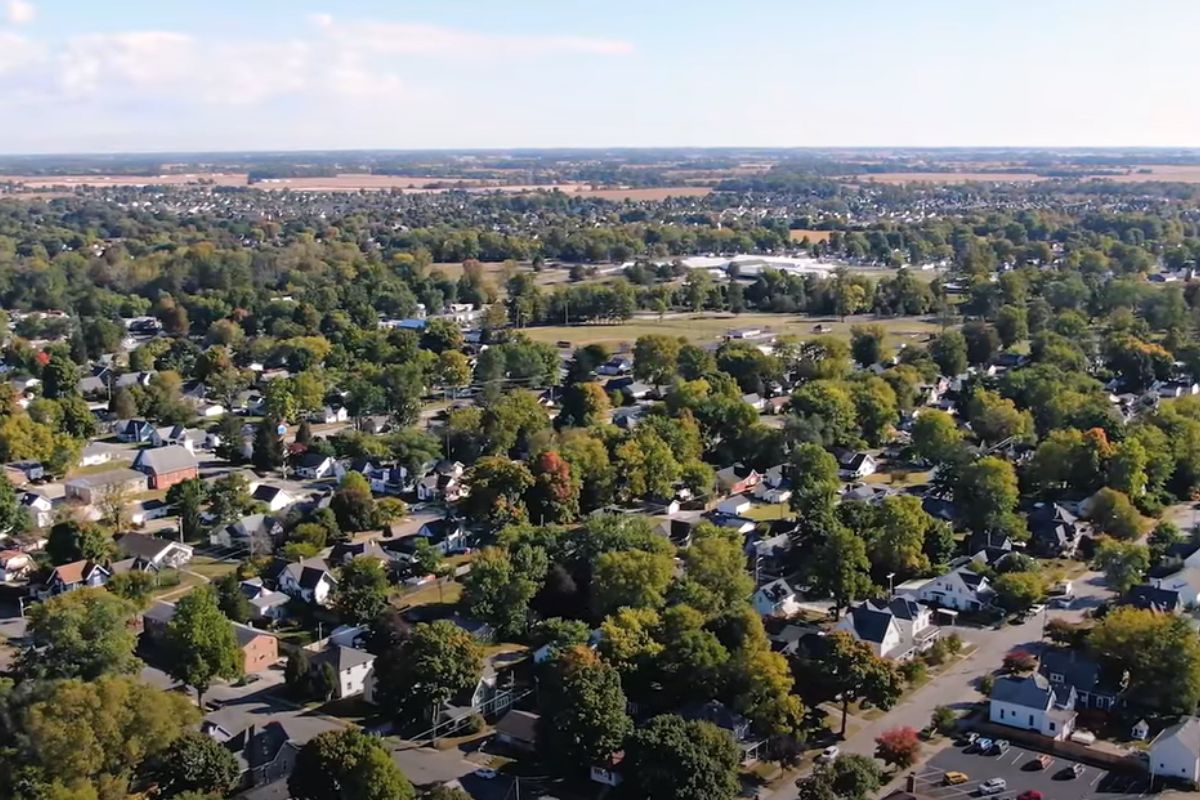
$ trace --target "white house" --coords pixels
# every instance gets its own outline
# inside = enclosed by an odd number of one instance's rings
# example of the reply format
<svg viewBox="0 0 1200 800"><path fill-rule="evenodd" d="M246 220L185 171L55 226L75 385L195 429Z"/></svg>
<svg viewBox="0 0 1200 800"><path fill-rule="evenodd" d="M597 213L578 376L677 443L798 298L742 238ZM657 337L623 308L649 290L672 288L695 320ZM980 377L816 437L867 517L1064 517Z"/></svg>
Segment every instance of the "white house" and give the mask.
<svg viewBox="0 0 1200 800"><path fill-rule="evenodd" d="M81 453L79 463L79 467L86 467L95 466L109 462L114 456L115 447L101 442L91 442L84 447Z"/></svg>
<svg viewBox="0 0 1200 800"><path fill-rule="evenodd" d="M1194 567L1187 567L1171 575L1161 578L1152 579L1151 584L1156 588L1175 592L1179 595L1179 599L1184 607L1191 608L1200 605L1200 568Z"/></svg>
<svg viewBox="0 0 1200 800"><path fill-rule="evenodd" d="M841 451L837 455L840 471L843 477L850 479L860 479L874 474L877 469L877 462L870 454L859 451Z"/></svg>
<svg viewBox="0 0 1200 800"><path fill-rule="evenodd" d="M716 510L722 514L735 515L741 515L749 511L752 505L750 498L745 495L737 494L724 499L717 505Z"/></svg>
<svg viewBox="0 0 1200 800"><path fill-rule="evenodd" d="M261 578L257 577L241 581L240 586L241 592L248 599L251 609L251 617L256 620L263 621L277 621L283 619L287 616L286 606L291 600L290 596L282 592L272 591L264 586Z"/></svg>
<svg viewBox="0 0 1200 800"><path fill-rule="evenodd" d="M207 402L201 402L196 407L196 412L199 417L207 419L217 418L226 415L226 408L221 403Z"/></svg>
<svg viewBox="0 0 1200 800"><path fill-rule="evenodd" d="M35 527L42 528L50 527L54 523L53 505L51 501L43 495L32 492L24 492L21 496L21 504L26 510L31 522Z"/></svg>
<svg viewBox="0 0 1200 800"><path fill-rule="evenodd" d="M995 593L986 577L975 572L968 567L964 566L929 581L917 589L916 596L920 601L943 607L967 611L979 611L991 605Z"/></svg>
<svg viewBox="0 0 1200 800"><path fill-rule="evenodd" d="M777 579L759 588L753 595L752 602L760 616L791 617L800 611L800 605L795 592L784 579Z"/></svg>
<svg viewBox="0 0 1200 800"><path fill-rule="evenodd" d="M260 484L253 489L251 496L254 501L263 504L270 513L278 512L294 504L297 500L283 488L266 484Z"/></svg>
<svg viewBox="0 0 1200 800"><path fill-rule="evenodd" d="M295 463L295 472L300 477L314 480L318 480L332 477L339 479L344 476L344 471L340 464L334 458L316 453L305 453Z"/></svg>
<svg viewBox="0 0 1200 800"><path fill-rule="evenodd" d="M938 637L939 629L932 624L932 612L928 607L908 597L896 597L889 602L874 600L867 600L852 609L839 623L837 627L871 646L877 656L902 661L909 660L930 647Z"/></svg>
<svg viewBox="0 0 1200 800"><path fill-rule="evenodd" d="M323 560L318 557L287 565L278 578L279 589L293 597L318 605L327 605L337 584L337 580L331 567Z"/></svg>
<svg viewBox="0 0 1200 800"><path fill-rule="evenodd" d="M349 413L345 406L325 406L320 410L312 413L309 417L310 421L319 424L334 424L347 422L349 418Z"/></svg>
<svg viewBox="0 0 1200 800"><path fill-rule="evenodd" d="M126 557L131 557L157 568L178 568L191 561L194 549L188 544L172 540L159 538L139 533L128 533L117 539L117 548Z"/></svg>
<svg viewBox="0 0 1200 800"><path fill-rule="evenodd" d="M1065 740L1074 728L1076 714L1075 709L1076 695L1072 686L1055 686L1044 676L1036 673L1029 676L1004 676L995 681L989 703L989 720L994 723L1025 730L1032 730L1055 740Z"/></svg>
<svg viewBox="0 0 1200 800"><path fill-rule="evenodd" d="M329 644L326 648L311 659L312 669L321 669L325 663L331 665L337 677L337 684L334 690L334 697L339 699L364 694L369 683L373 686L373 681L367 680L373 671L374 655L362 650L336 644Z"/></svg>
<svg viewBox="0 0 1200 800"><path fill-rule="evenodd" d="M1200 720L1195 717L1187 717L1178 723L1164 730L1151 742L1149 750L1149 773L1155 777L1171 777L1200 784Z"/></svg>

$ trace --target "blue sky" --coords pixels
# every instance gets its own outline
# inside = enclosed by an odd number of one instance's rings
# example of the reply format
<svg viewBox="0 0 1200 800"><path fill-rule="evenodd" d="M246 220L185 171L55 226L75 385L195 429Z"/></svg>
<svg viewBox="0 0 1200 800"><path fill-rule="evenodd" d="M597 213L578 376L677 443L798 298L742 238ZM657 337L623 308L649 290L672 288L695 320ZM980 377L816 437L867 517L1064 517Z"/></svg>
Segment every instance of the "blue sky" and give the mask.
<svg viewBox="0 0 1200 800"><path fill-rule="evenodd" d="M325 0L118 0L0 0L0 153L271 149L529 147L578 146L1200 146L1200 46L1200 3L1186 0L728 0Z"/></svg>

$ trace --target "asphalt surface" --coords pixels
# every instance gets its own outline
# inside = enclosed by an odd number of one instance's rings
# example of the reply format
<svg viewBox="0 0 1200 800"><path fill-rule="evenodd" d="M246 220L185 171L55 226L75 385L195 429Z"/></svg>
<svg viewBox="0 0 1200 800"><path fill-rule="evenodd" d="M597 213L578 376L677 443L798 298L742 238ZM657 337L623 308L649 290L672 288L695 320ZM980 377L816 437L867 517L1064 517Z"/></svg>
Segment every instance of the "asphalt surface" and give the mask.
<svg viewBox="0 0 1200 800"><path fill-rule="evenodd" d="M1051 756L1052 762L1044 769L1033 769L1032 764L1039 753L1013 745L1002 755L984 755L957 744L940 751L917 772L917 793L935 800L960 800L979 796L979 784L990 779L1001 778L1007 782L1007 789L990 797L996 800L1012 800L1027 790L1039 791L1046 800L1130 800L1141 797L1148 797L1145 777L1110 771L1084 764L1081 776L1067 778L1064 771L1076 762L1057 756ZM968 782L954 786L942 786L943 774L950 771L962 772L971 778Z"/></svg>

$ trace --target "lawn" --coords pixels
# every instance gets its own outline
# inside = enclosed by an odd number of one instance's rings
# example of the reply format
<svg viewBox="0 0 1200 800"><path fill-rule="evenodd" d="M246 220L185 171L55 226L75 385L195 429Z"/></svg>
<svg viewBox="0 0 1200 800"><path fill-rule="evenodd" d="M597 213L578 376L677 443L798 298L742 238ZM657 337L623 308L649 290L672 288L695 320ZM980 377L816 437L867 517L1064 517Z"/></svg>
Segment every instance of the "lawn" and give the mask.
<svg viewBox="0 0 1200 800"><path fill-rule="evenodd" d="M742 516L757 521L773 521L790 517L790 509L787 503L774 504L760 503L753 503L750 509Z"/></svg>
<svg viewBox="0 0 1200 800"><path fill-rule="evenodd" d="M108 462L77 468L70 470L67 477L72 478L81 476L101 474L121 469L128 469L132 459L115 459ZM134 451L130 451L131 456Z"/></svg>
<svg viewBox="0 0 1200 800"><path fill-rule="evenodd" d="M216 580L236 570L237 564L218 560L209 556L201 555L196 555L185 568L210 580Z"/></svg>
<svg viewBox="0 0 1200 800"><path fill-rule="evenodd" d="M853 317L844 322L836 318L792 314L700 312L696 313L668 314L662 319L643 317L612 325L603 324L529 327L521 331L534 340L553 344L559 341L569 341L574 346L598 343L616 349L623 345L631 346L640 335L661 334L684 338L697 343L718 341L732 329L755 327L780 335L793 335L803 338L812 338L818 335L813 326L822 325L824 334L847 338L854 324L881 324L888 333L888 343L895 348L902 343L923 342L928 336L941 330L940 325L926 317L908 317L877 319L867 316Z"/></svg>
<svg viewBox="0 0 1200 800"><path fill-rule="evenodd" d="M451 606L458 603L462 595L462 585L456 581L448 581L440 586L436 583L427 584L416 589L396 596L396 602L402 608L407 609L412 607L438 604L447 606Z"/></svg>

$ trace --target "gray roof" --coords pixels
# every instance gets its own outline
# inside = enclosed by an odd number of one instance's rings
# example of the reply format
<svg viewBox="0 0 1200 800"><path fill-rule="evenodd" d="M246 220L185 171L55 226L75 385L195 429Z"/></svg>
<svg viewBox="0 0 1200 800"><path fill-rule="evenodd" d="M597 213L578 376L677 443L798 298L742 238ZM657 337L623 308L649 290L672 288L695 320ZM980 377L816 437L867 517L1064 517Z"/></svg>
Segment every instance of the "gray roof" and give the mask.
<svg viewBox="0 0 1200 800"><path fill-rule="evenodd" d="M175 605L164 601L155 601L143 614L143 618L165 623L170 621L173 617L175 612Z"/></svg>
<svg viewBox="0 0 1200 800"><path fill-rule="evenodd" d="M139 533L128 533L117 539L117 545L120 551L126 555L153 560L174 543L170 541Z"/></svg>
<svg viewBox="0 0 1200 800"><path fill-rule="evenodd" d="M851 610L851 617L855 631L861 640L880 644L884 639L892 620L892 614L888 611L875 608L869 602L865 602Z"/></svg>
<svg viewBox="0 0 1200 800"><path fill-rule="evenodd" d="M149 449L140 451L134 462L135 467L152 474L165 474L199 467L194 455L185 448L178 445L172 445L166 447Z"/></svg>
<svg viewBox="0 0 1200 800"><path fill-rule="evenodd" d="M1024 707L1045 710L1052 705L1054 693L1048 679L1039 673L1031 676L1023 677L1006 676L996 680L993 686L991 699Z"/></svg>
<svg viewBox="0 0 1200 800"><path fill-rule="evenodd" d="M243 647L260 636L274 636L268 632L256 629L247 625L235 623L232 626L239 645Z"/></svg>
<svg viewBox="0 0 1200 800"><path fill-rule="evenodd" d="M321 651L312 660L317 663L330 663L338 673L345 672L357 666L372 663L376 657L371 653L354 648L331 644Z"/></svg>
<svg viewBox="0 0 1200 800"><path fill-rule="evenodd" d="M1074 687L1076 691L1090 693L1101 692L1115 694L1119 692L1119 688L1107 685L1103 681L1099 663L1076 650L1049 648L1041 654L1039 671L1048 678L1053 675L1062 676L1062 683Z"/></svg>
<svg viewBox="0 0 1200 800"><path fill-rule="evenodd" d="M1176 724L1163 730L1155 739L1155 743L1167 739L1175 739L1185 746L1189 752L1194 753L1200 752L1200 720L1195 717L1187 717Z"/></svg>

